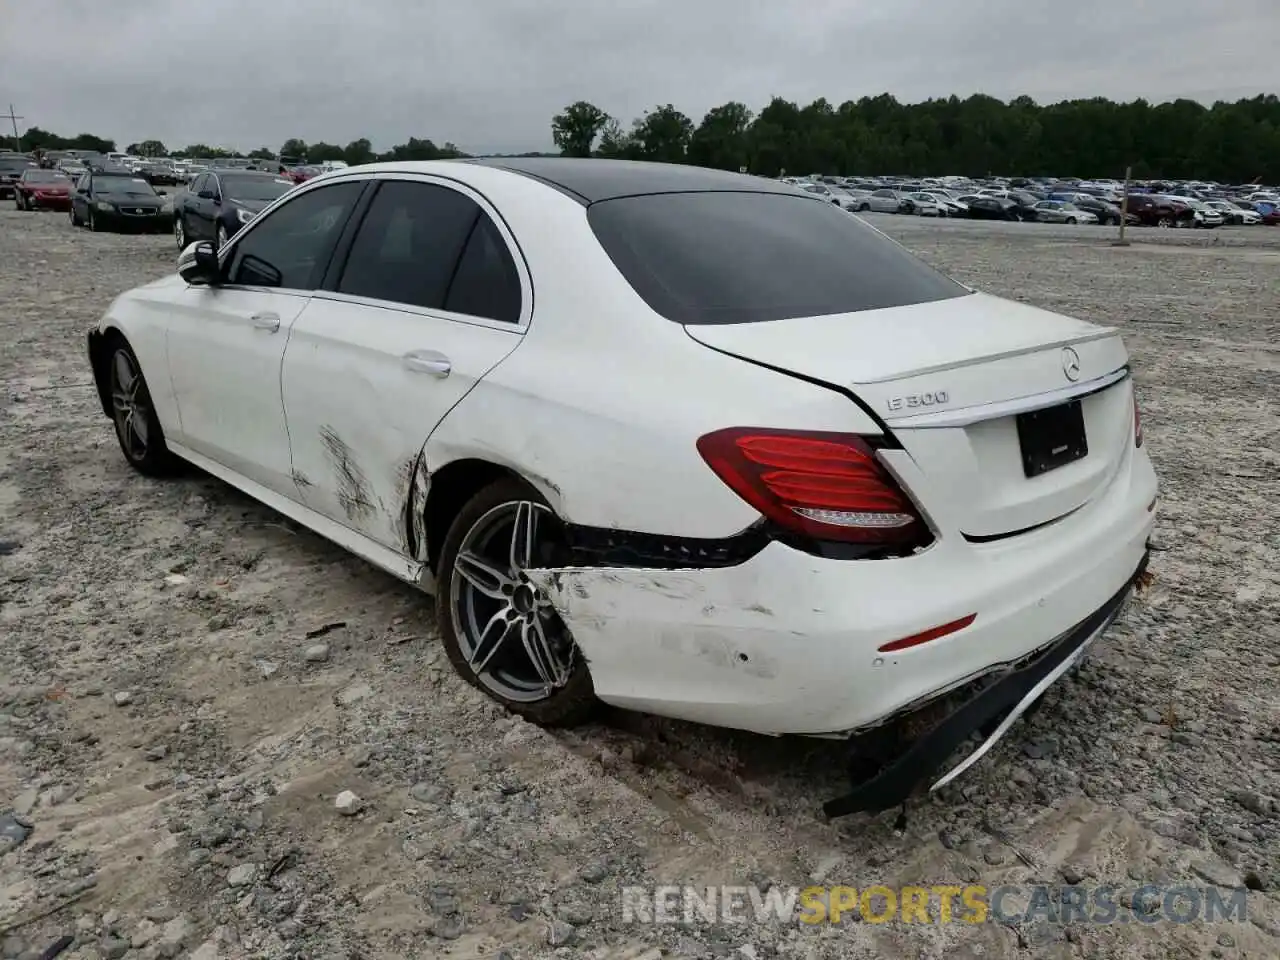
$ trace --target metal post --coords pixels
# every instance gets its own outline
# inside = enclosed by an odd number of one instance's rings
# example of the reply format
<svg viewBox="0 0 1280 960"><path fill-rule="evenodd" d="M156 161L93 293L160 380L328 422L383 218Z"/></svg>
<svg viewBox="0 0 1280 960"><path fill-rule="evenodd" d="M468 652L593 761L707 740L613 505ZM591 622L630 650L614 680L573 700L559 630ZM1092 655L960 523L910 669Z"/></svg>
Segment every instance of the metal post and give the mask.
<svg viewBox="0 0 1280 960"><path fill-rule="evenodd" d="M1131 174L1131 167L1127 166L1125 172L1125 180L1124 189L1121 206L1121 218L1119 228L1119 235L1118 239L1113 245L1122 247L1130 245L1125 238L1125 234L1127 223L1127 213Z"/></svg>
<svg viewBox="0 0 1280 960"><path fill-rule="evenodd" d="M6 118L11 121L13 131L14 147L16 151L21 152L21 140L18 129L17 121L25 118L16 115L13 104L9 104L9 112Z"/></svg>

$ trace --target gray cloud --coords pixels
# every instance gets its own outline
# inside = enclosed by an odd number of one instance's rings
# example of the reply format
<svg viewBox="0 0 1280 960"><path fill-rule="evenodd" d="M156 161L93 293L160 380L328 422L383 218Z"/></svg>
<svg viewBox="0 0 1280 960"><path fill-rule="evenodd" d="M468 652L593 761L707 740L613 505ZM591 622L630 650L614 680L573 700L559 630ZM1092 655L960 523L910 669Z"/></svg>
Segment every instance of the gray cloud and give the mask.
<svg viewBox="0 0 1280 960"><path fill-rule="evenodd" d="M904 101L981 92L1006 99L1024 92L1042 102L1073 97L1231 99L1276 90L1280 5L1274 0L1083 0L1052 4L1030 0L986 0L982 4L916 0L685 0L619 0L590 6L578 0L357 0L219 0L204 5L163 0L51 0L13 6L0 39L0 97L12 100L27 124L65 134L90 132L128 142L155 137L174 147L199 141L237 147L278 146L288 137L344 143L366 135L379 150L418 135L476 152L548 149L550 117L571 100L587 99L626 122L656 104L670 102L698 120L709 107L736 98L758 110L773 94L804 102L823 96L834 103L887 91Z"/></svg>

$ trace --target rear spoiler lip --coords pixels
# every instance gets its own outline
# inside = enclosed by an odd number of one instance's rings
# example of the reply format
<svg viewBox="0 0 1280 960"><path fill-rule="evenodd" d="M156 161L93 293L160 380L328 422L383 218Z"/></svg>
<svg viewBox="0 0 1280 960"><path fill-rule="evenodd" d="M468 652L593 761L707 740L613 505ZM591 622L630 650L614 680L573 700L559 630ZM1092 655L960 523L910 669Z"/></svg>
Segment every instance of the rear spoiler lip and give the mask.
<svg viewBox="0 0 1280 960"><path fill-rule="evenodd" d="M959 408L935 411L887 419L890 427L905 429L940 429L964 427L981 422L1044 409L1101 392L1129 378L1132 374L1128 364L1097 378L1053 390L1005 400L988 402Z"/></svg>

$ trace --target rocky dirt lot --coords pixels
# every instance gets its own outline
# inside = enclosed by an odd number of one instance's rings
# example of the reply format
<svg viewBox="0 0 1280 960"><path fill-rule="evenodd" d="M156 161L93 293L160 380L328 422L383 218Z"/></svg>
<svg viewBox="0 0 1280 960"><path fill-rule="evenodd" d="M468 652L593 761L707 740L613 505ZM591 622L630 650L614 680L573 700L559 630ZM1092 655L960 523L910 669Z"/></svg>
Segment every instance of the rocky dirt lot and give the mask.
<svg viewBox="0 0 1280 960"><path fill-rule="evenodd" d="M617 715L575 732L543 732L502 712L452 673L430 626L429 601L207 476L152 483L128 470L90 387L82 336L117 292L173 270L172 239L73 231L62 214L0 213L0 815L0 926L0 957L212 958L769 957L1277 957L1280 947L1280 229L1135 233L1134 247L1114 249L1101 228L941 223L878 216L876 224L970 285L1124 328L1134 358L1149 447L1165 484L1151 587L1072 676L977 769L896 824L894 814L824 822L818 803L841 788L839 749ZM629 884L1025 884L1099 882L1130 891L1144 883L1248 885L1249 921L1240 923L1065 925L1045 921L919 927L901 924L648 926L623 922L618 891Z"/></svg>

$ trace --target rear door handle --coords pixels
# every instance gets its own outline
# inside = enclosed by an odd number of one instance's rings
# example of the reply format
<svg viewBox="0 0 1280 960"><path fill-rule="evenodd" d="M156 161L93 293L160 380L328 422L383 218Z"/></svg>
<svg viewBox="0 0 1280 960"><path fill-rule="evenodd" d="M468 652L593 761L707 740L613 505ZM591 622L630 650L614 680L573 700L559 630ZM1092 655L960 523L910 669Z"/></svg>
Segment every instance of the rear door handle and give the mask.
<svg viewBox="0 0 1280 960"><path fill-rule="evenodd" d="M404 366L411 371L431 374L440 378L446 378L451 373L451 361L444 355L436 351L426 350L420 350L405 354L402 359Z"/></svg>
<svg viewBox="0 0 1280 960"><path fill-rule="evenodd" d="M251 323L255 328L267 330L273 332L277 331L280 326L280 317L277 313L268 311L253 314L250 318Z"/></svg>

